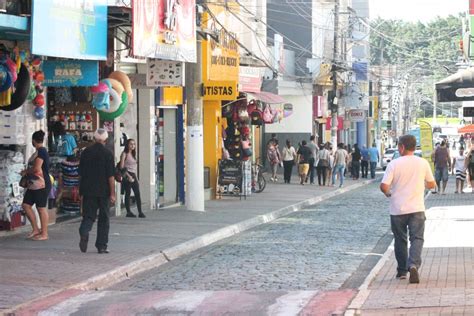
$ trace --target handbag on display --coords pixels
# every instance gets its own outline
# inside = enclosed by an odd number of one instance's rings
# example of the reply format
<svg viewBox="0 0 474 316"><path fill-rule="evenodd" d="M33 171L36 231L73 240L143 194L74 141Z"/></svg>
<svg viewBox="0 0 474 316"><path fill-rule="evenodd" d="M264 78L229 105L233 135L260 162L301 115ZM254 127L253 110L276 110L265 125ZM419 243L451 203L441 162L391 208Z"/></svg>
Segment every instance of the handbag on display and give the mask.
<svg viewBox="0 0 474 316"><path fill-rule="evenodd" d="M273 115L271 109L272 108L268 105L266 105L263 112L263 119L264 123L268 124L272 124L273 122Z"/></svg>
<svg viewBox="0 0 474 316"><path fill-rule="evenodd" d="M256 109L252 111L250 115L251 120L251 124L254 125L259 126L263 125L263 112L257 109Z"/></svg>
<svg viewBox="0 0 474 316"><path fill-rule="evenodd" d="M248 103L247 107L247 111L250 116L251 114L251 113L257 109L257 105L255 101L253 100L252 100Z"/></svg>
<svg viewBox="0 0 474 316"><path fill-rule="evenodd" d="M248 122L250 120L248 112L246 107L240 107L238 110L239 120L242 122Z"/></svg>

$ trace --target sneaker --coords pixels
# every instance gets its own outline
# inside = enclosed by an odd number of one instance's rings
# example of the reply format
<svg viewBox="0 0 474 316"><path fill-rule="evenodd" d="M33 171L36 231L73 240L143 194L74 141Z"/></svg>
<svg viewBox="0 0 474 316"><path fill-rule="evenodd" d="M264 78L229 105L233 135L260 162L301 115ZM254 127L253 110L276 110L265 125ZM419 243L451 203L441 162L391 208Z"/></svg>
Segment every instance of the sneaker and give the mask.
<svg viewBox="0 0 474 316"><path fill-rule="evenodd" d="M396 277L398 279L407 279L407 272L397 272Z"/></svg>
<svg viewBox="0 0 474 316"><path fill-rule="evenodd" d="M414 284L418 284L419 282L419 274L417 268L414 266L413 266L409 268L410 274L409 283Z"/></svg>

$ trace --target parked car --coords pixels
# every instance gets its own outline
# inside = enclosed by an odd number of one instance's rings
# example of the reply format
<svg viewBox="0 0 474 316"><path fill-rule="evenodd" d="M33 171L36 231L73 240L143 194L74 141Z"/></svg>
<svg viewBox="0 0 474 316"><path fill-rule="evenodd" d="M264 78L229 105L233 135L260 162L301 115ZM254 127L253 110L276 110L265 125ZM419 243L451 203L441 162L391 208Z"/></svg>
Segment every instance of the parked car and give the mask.
<svg viewBox="0 0 474 316"><path fill-rule="evenodd" d="M383 165L383 169L385 170L389 162L394 160L400 157L402 157L397 149L393 149L393 153L391 153L391 157L386 159L385 158L385 154L384 157L384 161L386 160L387 162L387 163ZM416 149L418 150L415 150L414 155L415 155L421 158L422 156L422 152L420 149Z"/></svg>
<svg viewBox="0 0 474 316"><path fill-rule="evenodd" d="M388 148L390 149L386 149L384 154L382 158L382 167L384 171L386 168L386 167L391 160L393 160L393 156L395 152L397 152L399 151L395 148Z"/></svg>

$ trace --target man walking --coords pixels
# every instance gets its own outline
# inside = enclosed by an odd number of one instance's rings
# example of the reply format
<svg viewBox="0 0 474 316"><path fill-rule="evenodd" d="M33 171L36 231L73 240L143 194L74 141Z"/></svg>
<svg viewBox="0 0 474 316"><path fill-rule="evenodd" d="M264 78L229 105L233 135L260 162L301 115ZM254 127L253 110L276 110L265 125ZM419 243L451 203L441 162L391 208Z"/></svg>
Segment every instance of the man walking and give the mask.
<svg viewBox="0 0 474 316"><path fill-rule="evenodd" d="M306 145L311 151L311 157L309 161L309 168L310 168L309 172L310 184L314 184L314 179L316 171L317 164L319 159L318 153L319 151L318 146L316 142L316 138L313 134L310 138L310 142ZM309 181L308 180L308 177L307 177L305 182Z"/></svg>
<svg viewBox="0 0 474 316"><path fill-rule="evenodd" d="M369 154L369 158L370 168L371 178L374 179L377 165L380 160L380 156L377 148L376 147L375 142L369 150L368 149Z"/></svg>
<svg viewBox="0 0 474 316"><path fill-rule="evenodd" d="M362 178L368 178L369 161L370 161L369 151L365 145L363 145L361 152L361 166Z"/></svg>
<svg viewBox="0 0 474 316"><path fill-rule="evenodd" d="M435 151L433 155L434 156L435 172L435 177L438 190L434 193L439 193L441 182L442 180L442 189L441 194L444 195L447 184L449 177L449 169L451 169L451 160L448 147L447 149L446 140L443 140L440 145Z"/></svg>
<svg viewBox="0 0 474 316"><path fill-rule="evenodd" d="M414 152L416 148L416 138L412 135L404 135L399 138L398 147L401 157L393 161L388 165L381 183L380 188L385 195L390 198L390 208L391 228L394 236L395 246L395 256L398 264L396 278L401 279L406 279L408 271L410 274L409 283L419 283L419 277L418 270L421 265L421 256L424 240L425 215L424 194L425 188L432 189L437 187L429 164L425 159L415 156ZM410 248L408 254L407 233L409 234Z"/></svg>
<svg viewBox="0 0 474 316"><path fill-rule="evenodd" d="M348 162L349 156L348 152L344 149L344 144L340 142L337 146L338 149L336 151L334 155L334 162L332 178L332 185L335 186L335 183L336 175L339 175L340 184L339 187L343 187L344 177L344 172Z"/></svg>
<svg viewBox="0 0 474 316"><path fill-rule="evenodd" d="M86 252L88 243L89 233L97 217L97 212L99 210L97 232L97 237L95 245L99 254L108 253L107 249L109 229L109 203L115 203L114 163L113 153L105 147L108 136L107 130L100 128L94 134L95 144L85 149L81 156L79 169L80 179L79 193L82 200L82 212L83 218L79 229L80 239L79 247L82 252Z"/></svg>
<svg viewBox="0 0 474 316"><path fill-rule="evenodd" d="M297 160L299 164L298 167L300 178L300 184L303 185L308 174L309 168L309 161L311 157L312 154L310 149L308 148L307 143L305 140L303 140L300 147L297 152L298 156Z"/></svg>

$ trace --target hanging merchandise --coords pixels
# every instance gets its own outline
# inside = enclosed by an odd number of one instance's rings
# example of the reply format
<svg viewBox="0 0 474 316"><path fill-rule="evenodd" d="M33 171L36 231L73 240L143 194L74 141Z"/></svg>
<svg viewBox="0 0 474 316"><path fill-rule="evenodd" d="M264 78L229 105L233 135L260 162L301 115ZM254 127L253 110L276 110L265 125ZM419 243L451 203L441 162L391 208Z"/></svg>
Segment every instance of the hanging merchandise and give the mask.
<svg viewBox="0 0 474 316"><path fill-rule="evenodd" d="M100 81L99 83L100 84L90 89L93 95L92 104L97 110L102 120L110 121L122 115L125 111L128 105L128 103L133 97L130 80L126 74L119 71L115 71L110 74L108 78Z"/></svg>
<svg viewBox="0 0 474 316"><path fill-rule="evenodd" d="M264 123L268 124L272 124L273 122L273 116L274 118L270 105L266 105L263 112L263 119Z"/></svg>
<svg viewBox="0 0 474 316"><path fill-rule="evenodd" d="M43 119L45 116L45 109L43 107L37 106L34 109L34 117L39 120Z"/></svg>
<svg viewBox="0 0 474 316"><path fill-rule="evenodd" d="M70 87L57 87L54 91L54 99L56 104L60 104L63 105L67 103L71 103L72 101L72 92Z"/></svg>
<svg viewBox="0 0 474 316"><path fill-rule="evenodd" d="M252 111L250 115L251 120L251 124L254 125L259 126L263 125L264 121L263 120L263 112L258 109L256 109Z"/></svg>

